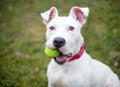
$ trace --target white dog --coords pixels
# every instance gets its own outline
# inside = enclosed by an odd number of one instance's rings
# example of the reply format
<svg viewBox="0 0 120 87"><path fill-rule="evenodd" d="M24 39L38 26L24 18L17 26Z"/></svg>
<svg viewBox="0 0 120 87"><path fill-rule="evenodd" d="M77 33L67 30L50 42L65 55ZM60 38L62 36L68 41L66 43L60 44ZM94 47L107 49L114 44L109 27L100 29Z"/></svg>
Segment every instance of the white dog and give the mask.
<svg viewBox="0 0 120 87"><path fill-rule="evenodd" d="M41 15L43 19L43 21L47 28L46 37L47 40L46 45L52 49L57 49L60 51L61 55L57 58L52 59L48 67L47 76L48 74L48 87L120 87L120 82L116 74L106 65L94 59L93 59L86 53L84 44L84 40L80 32L81 28L85 23L86 21L86 17L88 16L89 10L88 8L80 8L76 6L70 10L69 16L65 17L60 17L56 8L54 7L53 6L50 10L43 13L41 13Z"/></svg>

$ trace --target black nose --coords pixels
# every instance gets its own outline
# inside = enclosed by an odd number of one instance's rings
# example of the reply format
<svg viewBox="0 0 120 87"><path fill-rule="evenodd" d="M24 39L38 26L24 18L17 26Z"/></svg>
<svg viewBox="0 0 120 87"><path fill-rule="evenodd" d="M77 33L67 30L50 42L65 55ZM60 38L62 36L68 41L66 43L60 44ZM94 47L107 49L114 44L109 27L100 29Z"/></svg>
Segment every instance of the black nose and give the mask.
<svg viewBox="0 0 120 87"><path fill-rule="evenodd" d="M56 48L59 48L65 45L65 39L61 37L56 37L55 39L54 37L53 43Z"/></svg>

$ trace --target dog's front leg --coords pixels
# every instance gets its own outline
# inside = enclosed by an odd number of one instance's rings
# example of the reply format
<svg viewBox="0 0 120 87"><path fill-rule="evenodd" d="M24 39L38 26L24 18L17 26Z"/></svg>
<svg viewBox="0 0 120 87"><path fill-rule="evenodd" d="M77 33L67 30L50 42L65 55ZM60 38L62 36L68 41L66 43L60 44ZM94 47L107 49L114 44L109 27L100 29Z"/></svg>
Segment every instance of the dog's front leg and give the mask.
<svg viewBox="0 0 120 87"><path fill-rule="evenodd" d="M54 87L49 83L48 83L48 87Z"/></svg>
<svg viewBox="0 0 120 87"><path fill-rule="evenodd" d="M54 87L50 84L48 84L48 87Z"/></svg>
<svg viewBox="0 0 120 87"><path fill-rule="evenodd" d="M54 85L49 82L48 83L48 87L54 87L56 86L52 86Z"/></svg>

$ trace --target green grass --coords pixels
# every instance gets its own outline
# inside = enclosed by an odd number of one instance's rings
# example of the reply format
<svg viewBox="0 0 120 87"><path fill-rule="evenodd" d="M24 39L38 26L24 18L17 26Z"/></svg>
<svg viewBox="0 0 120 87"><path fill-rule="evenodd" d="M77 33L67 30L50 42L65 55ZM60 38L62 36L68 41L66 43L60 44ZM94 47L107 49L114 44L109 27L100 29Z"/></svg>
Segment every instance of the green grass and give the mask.
<svg viewBox="0 0 120 87"><path fill-rule="evenodd" d="M59 0L17 0L19 1L13 0L1 0L0 3L0 87L47 87L47 79L46 74L47 66L50 60L50 59L46 57L44 53L45 33L45 27L42 22L42 20L39 14L47 10L52 6L56 6L58 8L60 15L68 15L70 8L75 5L83 7L87 5L90 9L90 14L88 18L87 23L82 29L82 33L85 39L86 47L87 50L90 55L95 58L103 62L111 67L115 73L117 73L120 78L120 23L120 10L119 12L120 4L119 6L120 1L118 0L115 1L111 0L96 0L98 1L93 0L89 1L90 0L71 0L67 1Z"/></svg>

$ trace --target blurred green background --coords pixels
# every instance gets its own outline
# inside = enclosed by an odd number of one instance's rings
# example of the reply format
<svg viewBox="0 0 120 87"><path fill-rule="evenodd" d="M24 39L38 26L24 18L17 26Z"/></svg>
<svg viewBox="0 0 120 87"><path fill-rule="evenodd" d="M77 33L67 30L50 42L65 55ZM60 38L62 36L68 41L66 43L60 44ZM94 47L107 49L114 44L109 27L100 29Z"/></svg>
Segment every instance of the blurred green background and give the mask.
<svg viewBox="0 0 120 87"><path fill-rule="evenodd" d="M40 16L40 13L45 11L47 10L52 6L56 6L58 9L60 15L68 15L70 10L72 6L89 7L90 9L90 13L86 23L82 29L82 33L85 39L86 47L87 52L94 58L101 61L106 64L110 66L113 70L120 78L120 4L120 0L0 0L0 87L47 87L47 79L46 74L47 66L50 60L50 59L46 57L44 53L45 33L46 30L44 25Z"/></svg>

